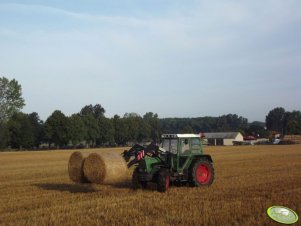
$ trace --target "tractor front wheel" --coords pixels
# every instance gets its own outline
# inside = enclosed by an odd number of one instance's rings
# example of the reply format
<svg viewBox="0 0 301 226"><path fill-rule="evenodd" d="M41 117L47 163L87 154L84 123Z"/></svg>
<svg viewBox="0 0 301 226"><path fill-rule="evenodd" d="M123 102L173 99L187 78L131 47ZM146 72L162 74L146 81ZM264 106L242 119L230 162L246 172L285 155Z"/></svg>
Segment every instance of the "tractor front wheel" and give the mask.
<svg viewBox="0 0 301 226"><path fill-rule="evenodd" d="M133 172L132 177L132 188L135 190L141 188L146 189L147 187L147 181L140 181L139 178L139 167L136 167Z"/></svg>
<svg viewBox="0 0 301 226"><path fill-rule="evenodd" d="M200 186L207 185L207 186L212 184L214 179L214 169L211 163L207 160L202 159L197 161L196 161L193 167L191 174L192 174L191 176L192 182L191 180L191 185L196 186Z"/></svg>
<svg viewBox="0 0 301 226"><path fill-rule="evenodd" d="M170 182L169 175L165 170L163 170L159 172L157 179L157 191L162 192L166 192L168 190Z"/></svg>

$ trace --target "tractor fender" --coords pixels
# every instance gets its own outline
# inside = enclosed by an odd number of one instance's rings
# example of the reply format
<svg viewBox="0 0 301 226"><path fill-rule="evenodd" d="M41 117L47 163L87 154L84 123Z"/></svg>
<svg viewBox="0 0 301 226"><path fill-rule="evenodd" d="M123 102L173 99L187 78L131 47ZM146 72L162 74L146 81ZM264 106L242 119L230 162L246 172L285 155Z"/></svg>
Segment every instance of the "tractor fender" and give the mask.
<svg viewBox="0 0 301 226"><path fill-rule="evenodd" d="M213 163L213 161L211 155L203 154L205 155L201 155L195 156L195 160L194 158L193 162L197 161L201 159L207 160L211 163Z"/></svg>

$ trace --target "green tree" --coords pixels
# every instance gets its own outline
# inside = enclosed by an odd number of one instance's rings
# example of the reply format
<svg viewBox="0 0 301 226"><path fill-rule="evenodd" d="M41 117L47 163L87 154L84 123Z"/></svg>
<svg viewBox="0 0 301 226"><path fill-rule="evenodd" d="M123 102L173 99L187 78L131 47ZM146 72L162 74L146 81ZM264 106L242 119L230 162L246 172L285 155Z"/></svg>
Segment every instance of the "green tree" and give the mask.
<svg viewBox="0 0 301 226"><path fill-rule="evenodd" d="M44 129L45 137L49 144L54 143L57 147L61 147L67 145L69 141L69 136L68 135L69 126L68 119L61 111L57 110L53 112L51 116L49 116L45 123Z"/></svg>
<svg viewBox="0 0 301 226"><path fill-rule="evenodd" d="M217 123L218 131L221 132L225 132L230 131L232 130L228 122L227 117L221 116L220 118L219 116Z"/></svg>
<svg viewBox="0 0 301 226"><path fill-rule="evenodd" d="M114 129L114 139L117 144L121 146L125 146L128 141L128 128L126 124L125 119L121 118L117 115L116 115L112 118L112 122Z"/></svg>
<svg viewBox="0 0 301 226"><path fill-rule="evenodd" d="M85 140L87 136L87 129L84 122L82 118L79 114L74 114L70 117L69 118L69 128L68 132L69 134L69 138L74 146Z"/></svg>
<svg viewBox="0 0 301 226"><path fill-rule="evenodd" d="M0 149L2 149L7 148L9 139L9 132L7 127L7 123L5 122L1 122L0 120Z"/></svg>
<svg viewBox="0 0 301 226"><path fill-rule="evenodd" d="M94 105L94 106L90 104L91 105L87 105L82 108L79 114L82 118L87 130L86 140L88 144L93 146L97 143L103 142L104 136L100 135L100 125L99 121L104 118L105 109L99 104Z"/></svg>
<svg viewBox="0 0 301 226"><path fill-rule="evenodd" d="M150 141L151 137L150 139L151 128L149 124L144 121L142 117L140 117L136 119L138 124L137 136L136 140L139 142L148 141Z"/></svg>
<svg viewBox="0 0 301 226"><path fill-rule="evenodd" d="M283 134L284 130L284 126L285 114L286 113L284 108L280 107L277 107L270 111L266 117L266 125L268 130L272 131L276 131Z"/></svg>
<svg viewBox="0 0 301 226"><path fill-rule="evenodd" d="M141 142L147 140L148 136L149 138L150 129L148 125L146 124L141 116L135 113L126 113L124 116L124 120L126 125L128 129L128 141L133 142Z"/></svg>
<svg viewBox="0 0 301 226"><path fill-rule="evenodd" d="M296 120L290 120L287 125L286 132L286 134L291 135L296 135L301 134L301 126L300 122L299 122Z"/></svg>
<svg viewBox="0 0 301 226"><path fill-rule="evenodd" d="M13 148L20 149L20 150L24 148L29 149L27 148L32 148L34 144L34 138L33 129L28 115L20 112L14 114L8 122L9 140L9 145Z"/></svg>
<svg viewBox="0 0 301 226"><path fill-rule="evenodd" d="M39 146L43 141L43 122L40 118L38 114L39 113L34 112L28 115L28 116L31 123L33 133L34 137L34 145L35 147L39 147Z"/></svg>
<svg viewBox="0 0 301 226"><path fill-rule="evenodd" d="M219 117L218 116L217 125L217 130L222 132L237 131L246 129L248 126L248 120L242 117L235 114L229 114L227 115L223 115Z"/></svg>
<svg viewBox="0 0 301 226"><path fill-rule="evenodd" d="M258 138L268 138L269 134L269 133L266 129L265 131L264 125L261 125L263 124L258 122L254 122L250 124L248 128L244 130L246 135L251 135Z"/></svg>
<svg viewBox="0 0 301 226"><path fill-rule="evenodd" d="M211 132L226 131L224 132L233 131L240 131L246 129L248 126L248 121L246 118L232 114L224 115L217 117L211 117L185 118L170 118L160 119L160 125L162 133L179 133L185 131L193 131L194 133L207 132ZM190 128L187 130L188 127L192 127Z"/></svg>
<svg viewBox="0 0 301 226"><path fill-rule="evenodd" d="M181 131L181 133L190 133L188 134L193 133L194 133L193 129L190 125L186 125L186 127L185 125Z"/></svg>
<svg viewBox="0 0 301 226"><path fill-rule="evenodd" d="M158 114L154 114L153 112L147 112L143 117L143 119L148 126L149 128L149 134L150 132L148 139L149 137L152 141L157 142L160 140L161 132L160 119L159 121Z"/></svg>
<svg viewBox="0 0 301 226"><path fill-rule="evenodd" d="M137 142L138 134L138 125L139 127L138 119L140 116L138 114L134 113L125 113L124 118L125 123L127 127L128 133L128 141L135 142Z"/></svg>
<svg viewBox="0 0 301 226"><path fill-rule="evenodd" d="M88 144L93 147L96 143L96 139L99 137L99 127L98 120L94 118L94 116L90 114L82 116L81 116L86 128L86 137L85 139L87 143Z"/></svg>
<svg viewBox="0 0 301 226"><path fill-rule="evenodd" d="M285 113L284 122L284 134L301 134L301 130L299 129L301 126L301 112L299 111L294 111L292 112L287 112Z"/></svg>
<svg viewBox="0 0 301 226"><path fill-rule="evenodd" d="M99 104L94 105L94 106L90 104L85 106L81 109L80 114L81 116L85 116L92 115L95 119L99 119L103 117L104 117L105 109Z"/></svg>
<svg viewBox="0 0 301 226"><path fill-rule="evenodd" d="M15 112L17 112L24 107L25 103L24 99L22 97L22 91L21 86L15 79L9 80L8 79L4 77L0 77L0 121L4 121L9 119Z"/></svg>
<svg viewBox="0 0 301 226"><path fill-rule="evenodd" d="M111 145L115 143L114 138L114 128L113 124L110 119L103 117L98 120L99 129L99 133L98 137L97 142L99 145Z"/></svg>

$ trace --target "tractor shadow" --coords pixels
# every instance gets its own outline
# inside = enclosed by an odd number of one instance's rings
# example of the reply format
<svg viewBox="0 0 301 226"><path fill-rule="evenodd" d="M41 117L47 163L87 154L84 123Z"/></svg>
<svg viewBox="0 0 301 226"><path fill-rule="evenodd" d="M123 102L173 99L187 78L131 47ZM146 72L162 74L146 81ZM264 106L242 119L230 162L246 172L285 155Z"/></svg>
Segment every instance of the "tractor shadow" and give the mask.
<svg viewBox="0 0 301 226"><path fill-rule="evenodd" d="M116 189L128 189L133 191L137 191L141 190L146 191L156 191L157 189L157 185L154 183L149 183L148 182L147 187L143 188L141 187L137 189L133 189L133 186L131 181L127 182L116 183L109 185L109 186Z"/></svg>
<svg viewBox="0 0 301 226"><path fill-rule="evenodd" d="M44 184L34 184L34 186L44 190L48 190L64 192L77 193L90 193L95 192L98 190L92 186L94 185L88 184L73 184L61 183L63 184L55 183L46 183Z"/></svg>
<svg viewBox="0 0 301 226"><path fill-rule="evenodd" d="M131 182L126 181L124 182L119 182L113 183L108 186L110 186L114 188L121 189L127 188L129 188L127 189L132 188L132 186Z"/></svg>

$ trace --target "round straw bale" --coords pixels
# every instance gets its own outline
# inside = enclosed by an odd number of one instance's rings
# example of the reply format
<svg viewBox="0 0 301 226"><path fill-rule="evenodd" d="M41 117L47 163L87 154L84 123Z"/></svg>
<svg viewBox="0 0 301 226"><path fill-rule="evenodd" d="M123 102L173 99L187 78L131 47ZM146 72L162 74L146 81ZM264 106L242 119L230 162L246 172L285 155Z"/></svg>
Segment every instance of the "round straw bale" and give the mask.
<svg viewBox="0 0 301 226"><path fill-rule="evenodd" d="M68 166L68 170L69 176L71 180L77 183L87 183L88 181L86 177L84 176L83 167L83 166L85 159L82 153L78 151L72 153L69 159Z"/></svg>
<svg viewBox="0 0 301 226"><path fill-rule="evenodd" d="M127 169L127 165L123 159L118 153L112 152L103 152L101 153L92 153L85 159L83 169L85 177L92 183L103 184L114 184L124 182L126 178Z"/></svg>

